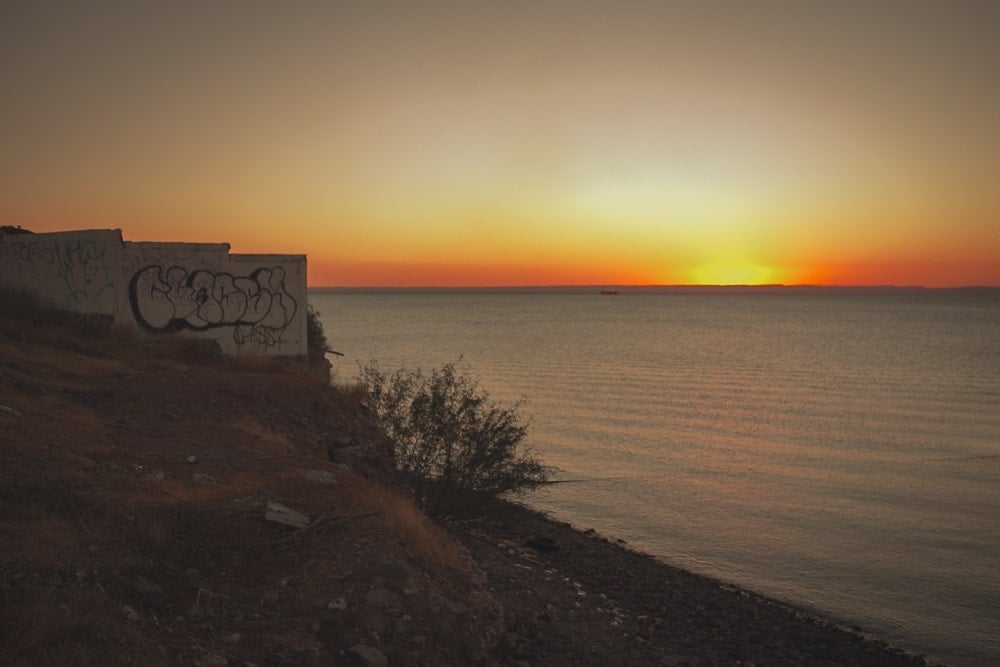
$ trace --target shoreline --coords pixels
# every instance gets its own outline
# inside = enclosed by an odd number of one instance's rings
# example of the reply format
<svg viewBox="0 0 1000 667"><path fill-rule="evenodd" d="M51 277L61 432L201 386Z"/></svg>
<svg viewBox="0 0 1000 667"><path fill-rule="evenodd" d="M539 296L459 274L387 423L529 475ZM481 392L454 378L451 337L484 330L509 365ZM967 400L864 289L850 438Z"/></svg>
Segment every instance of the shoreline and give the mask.
<svg viewBox="0 0 1000 667"><path fill-rule="evenodd" d="M485 517L453 522L447 528L464 544L488 577L490 590L505 609L506 633L494 657L502 664L629 664L692 665L827 664L920 665L940 664L892 646L858 628L851 629L814 613L713 578L678 568L638 551L515 502L499 501Z"/></svg>

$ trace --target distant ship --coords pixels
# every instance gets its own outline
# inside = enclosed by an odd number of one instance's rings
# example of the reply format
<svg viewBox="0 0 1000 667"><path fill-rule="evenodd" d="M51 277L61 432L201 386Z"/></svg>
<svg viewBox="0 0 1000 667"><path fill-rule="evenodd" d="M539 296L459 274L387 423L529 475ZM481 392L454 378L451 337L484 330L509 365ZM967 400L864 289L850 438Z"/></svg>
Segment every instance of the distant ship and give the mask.
<svg viewBox="0 0 1000 667"><path fill-rule="evenodd" d="M601 295L616 295L618 294L617 289L613 288L603 288L599 291Z"/></svg>

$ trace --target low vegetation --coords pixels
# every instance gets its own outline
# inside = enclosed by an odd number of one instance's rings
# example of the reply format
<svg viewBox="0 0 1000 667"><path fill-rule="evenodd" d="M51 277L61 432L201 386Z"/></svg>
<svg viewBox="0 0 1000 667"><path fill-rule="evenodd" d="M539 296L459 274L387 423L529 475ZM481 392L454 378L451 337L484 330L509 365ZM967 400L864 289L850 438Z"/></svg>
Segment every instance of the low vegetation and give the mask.
<svg viewBox="0 0 1000 667"><path fill-rule="evenodd" d="M370 396L369 403L395 447L397 467L405 484L412 490L417 501L431 516L440 517L473 513L483 507L487 501L503 494L516 494L548 483L551 471L538 460L524 441L528 426L520 420L519 403L508 407L490 400L488 393L480 388L477 381L451 363L425 374L420 370L401 369L389 375L379 370L377 364L371 363L361 369L360 380Z"/></svg>
<svg viewBox="0 0 1000 667"><path fill-rule="evenodd" d="M310 351L315 351L321 353L325 353L330 352L329 344L324 327L320 318L320 313L310 304L307 309L307 346Z"/></svg>
<svg viewBox="0 0 1000 667"><path fill-rule="evenodd" d="M452 538L391 486L383 484L367 450L380 450L378 428L355 394L347 394L293 365L280 366L215 356L194 339L175 336L152 338L84 316L52 310L21 293L0 291L0 596L0 665L94 664L346 664L355 645L378 647L393 664L461 664L469 637L496 640L499 616L484 617L482 604L442 625L439 610L449 602L486 599L468 558ZM297 530L266 518L272 502L305 514L309 526ZM392 589L383 608L372 609L366 595L385 586ZM334 462L340 446L364 459L363 466Z"/></svg>

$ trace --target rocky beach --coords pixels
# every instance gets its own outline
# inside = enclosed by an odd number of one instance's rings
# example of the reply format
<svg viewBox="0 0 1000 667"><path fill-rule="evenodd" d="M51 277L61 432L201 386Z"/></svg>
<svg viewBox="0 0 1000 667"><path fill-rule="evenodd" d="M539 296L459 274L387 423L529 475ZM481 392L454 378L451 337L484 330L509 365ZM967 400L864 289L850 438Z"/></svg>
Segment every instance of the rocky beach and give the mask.
<svg viewBox="0 0 1000 667"><path fill-rule="evenodd" d="M506 633L494 656L504 664L771 665L924 665L924 658L910 655L863 635L859 629L847 630L781 603L669 565L587 530L582 530L517 504L498 503L489 517L454 525L453 531L469 549L478 565L486 572L491 591L505 610Z"/></svg>

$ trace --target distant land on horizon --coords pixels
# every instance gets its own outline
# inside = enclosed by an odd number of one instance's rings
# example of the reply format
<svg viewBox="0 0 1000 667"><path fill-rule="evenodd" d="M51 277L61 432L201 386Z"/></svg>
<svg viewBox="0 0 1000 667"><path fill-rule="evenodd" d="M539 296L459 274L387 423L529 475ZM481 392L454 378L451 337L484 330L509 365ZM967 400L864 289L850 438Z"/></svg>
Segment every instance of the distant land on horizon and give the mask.
<svg viewBox="0 0 1000 667"><path fill-rule="evenodd" d="M935 293L964 294L988 294L1000 297L1000 286L974 286L940 287L878 285L864 286L786 285L775 284L760 285L609 285L496 286L321 286L309 287L308 292L316 294L392 294L415 293L460 294L599 294L602 288L615 288L619 295L675 294L912 294Z"/></svg>

